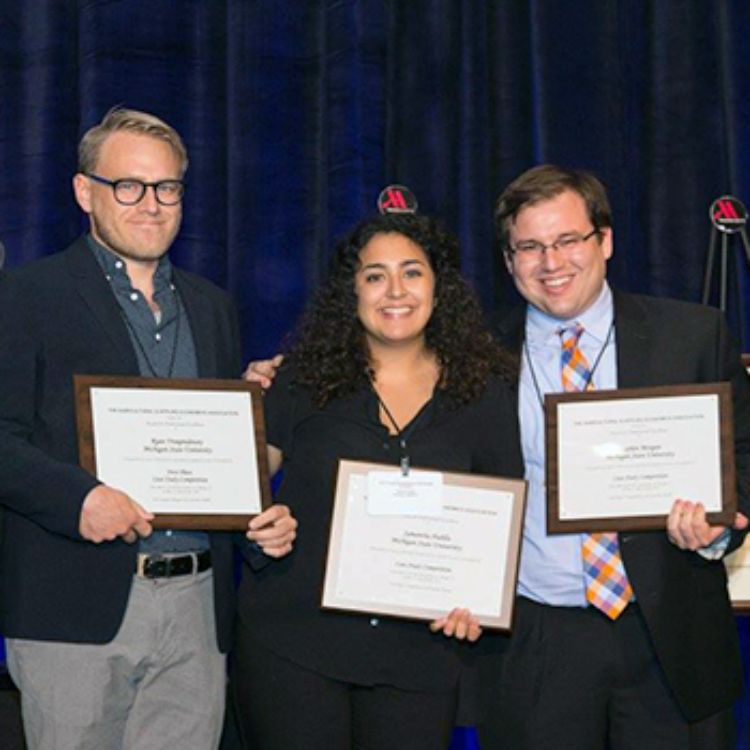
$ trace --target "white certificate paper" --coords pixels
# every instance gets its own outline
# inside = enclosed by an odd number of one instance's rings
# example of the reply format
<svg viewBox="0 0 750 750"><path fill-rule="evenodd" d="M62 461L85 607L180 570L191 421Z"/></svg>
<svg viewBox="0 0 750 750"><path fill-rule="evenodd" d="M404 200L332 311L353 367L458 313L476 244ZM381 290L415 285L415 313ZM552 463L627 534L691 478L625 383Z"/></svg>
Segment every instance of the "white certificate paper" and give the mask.
<svg viewBox="0 0 750 750"><path fill-rule="evenodd" d="M367 511L372 515L423 515L438 516L442 514L443 506L443 480L441 472L412 470L405 474L401 471L390 470L384 471L369 471L367 475L366 495L367 499Z"/></svg>
<svg viewBox="0 0 750 750"><path fill-rule="evenodd" d="M658 389L661 395L627 397L627 391L599 392L596 398L585 398L557 402L555 415L556 431L548 465L548 486L556 495L555 503L550 503L550 531L599 530L601 522L610 530L623 530L627 528L663 528L665 519L676 498L702 502L711 517L716 518L727 510L725 467L728 459L722 445L722 407L720 392L668 393L669 389ZM565 527L566 523L576 524L584 520L586 528ZM637 525L630 525L629 520L637 519Z"/></svg>
<svg viewBox="0 0 750 750"><path fill-rule="evenodd" d="M180 387L168 387L165 381L152 381L153 388L138 379L138 386L99 384L94 377L95 382L84 389L90 414L90 430L82 429L89 439L80 441L83 450L90 443L91 455L87 466L104 483L124 491L151 512L166 519L164 525L181 528L181 517L186 518L186 527L209 528L243 528L249 516L261 512L266 500L267 467L259 465L259 447L256 429L251 392L232 381L171 381ZM229 386L210 388L205 382ZM262 467L266 470L264 483Z"/></svg>
<svg viewBox="0 0 750 750"><path fill-rule="evenodd" d="M435 515L394 513L371 514L368 510L368 473L389 471L391 467L341 460L322 602L322 607L429 620L445 615L455 607L468 607L484 626L507 629L511 626L526 489L524 481L464 474L443 473L441 512ZM394 476L400 474L399 468L393 467Z"/></svg>

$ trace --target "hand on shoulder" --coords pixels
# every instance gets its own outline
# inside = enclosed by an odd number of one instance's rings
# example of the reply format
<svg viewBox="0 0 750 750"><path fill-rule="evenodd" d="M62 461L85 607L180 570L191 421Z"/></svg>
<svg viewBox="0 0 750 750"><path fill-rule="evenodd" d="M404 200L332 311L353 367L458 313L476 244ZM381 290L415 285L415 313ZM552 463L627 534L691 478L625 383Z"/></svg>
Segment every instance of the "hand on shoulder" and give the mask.
<svg viewBox="0 0 750 750"><path fill-rule="evenodd" d="M271 359L255 361L251 361L247 366L243 374L243 378L250 382L255 382L260 384L262 388L266 389L270 388L279 368L283 361L285 355L277 354Z"/></svg>

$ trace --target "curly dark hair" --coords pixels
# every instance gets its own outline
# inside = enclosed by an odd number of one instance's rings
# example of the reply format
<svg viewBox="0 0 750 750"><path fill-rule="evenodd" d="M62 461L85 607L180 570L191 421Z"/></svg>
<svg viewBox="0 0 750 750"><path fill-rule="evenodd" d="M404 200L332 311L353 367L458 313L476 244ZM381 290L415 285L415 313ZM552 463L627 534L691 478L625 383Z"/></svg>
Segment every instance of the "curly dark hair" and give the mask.
<svg viewBox="0 0 750 750"><path fill-rule="evenodd" d="M358 317L355 275L360 265L359 253L375 235L393 233L402 235L416 244L425 252L435 276L434 310L425 330L426 347L435 353L440 369L439 387L457 403L465 403L478 397L492 374L509 381L517 377L517 359L496 341L485 324L478 300L460 272L458 239L432 218L410 214L384 214L362 221L337 245L327 280L317 292L293 334L287 341L288 360L295 370L295 382L309 388L317 405L321 407L334 398L349 395L368 383L373 376L364 329Z"/></svg>

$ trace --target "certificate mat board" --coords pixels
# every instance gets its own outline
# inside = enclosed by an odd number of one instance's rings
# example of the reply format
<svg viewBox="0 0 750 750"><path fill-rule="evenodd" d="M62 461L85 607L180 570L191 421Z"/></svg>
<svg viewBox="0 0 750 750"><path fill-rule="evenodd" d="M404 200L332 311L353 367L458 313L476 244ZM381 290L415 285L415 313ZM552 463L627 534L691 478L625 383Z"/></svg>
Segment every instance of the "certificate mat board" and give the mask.
<svg viewBox="0 0 750 750"><path fill-rule="evenodd" d="M750 613L750 536L747 536L743 545L732 553L723 559L726 568L730 601L734 610L743 613Z"/></svg>
<svg viewBox="0 0 750 750"><path fill-rule="evenodd" d="M734 611L750 614L750 534L742 546L734 552L724 558L724 563L727 571L729 595ZM744 353L742 357L743 364L750 374L750 354Z"/></svg>
<svg viewBox="0 0 750 750"><path fill-rule="evenodd" d="M526 481L472 474L442 472L442 511L437 515L394 515L368 512L367 481L369 472L391 471L400 474L397 466L342 460L339 467L322 598L322 608L429 621L445 616L454 607L469 608L484 627L510 631L512 623L526 496ZM418 476L421 469L413 467L410 471Z"/></svg>
<svg viewBox="0 0 750 750"><path fill-rule="evenodd" d="M549 533L644 530L664 530L671 506L676 498L704 503L710 524L732 525L736 508L736 493L731 388L728 382L554 394L545 396L546 439L547 524Z"/></svg>
<svg viewBox="0 0 750 750"><path fill-rule="evenodd" d="M133 377L76 375L74 379L80 464L104 483L125 492L155 515L153 526L159 528L216 530L240 530L246 528L249 519L271 503L261 391L258 385L239 380L197 379L160 379Z"/></svg>

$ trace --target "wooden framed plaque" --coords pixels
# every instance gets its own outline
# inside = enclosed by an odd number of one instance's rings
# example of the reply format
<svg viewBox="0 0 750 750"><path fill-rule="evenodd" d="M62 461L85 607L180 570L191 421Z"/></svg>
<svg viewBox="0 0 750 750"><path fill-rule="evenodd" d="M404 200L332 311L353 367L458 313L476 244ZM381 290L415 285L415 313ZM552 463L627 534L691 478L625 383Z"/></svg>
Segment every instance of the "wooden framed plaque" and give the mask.
<svg viewBox="0 0 750 750"><path fill-rule="evenodd" d="M737 503L736 493L731 390L729 383L714 383L554 394L545 396L546 436L547 517L549 533L663 529L675 498L703 502L710 524L732 525Z"/></svg>
<svg viewBox="0 0 750 750"><path fill-rule="evenodd" d="M522 480L412 468L406 478L396 466L341 460L339 466L322 599L322 608L429 621L442 617L455 607L469 608L483 626L508 631L512 625L526 497L526 482Z"/></svg>
<svg viewBox="0 0 750 750"><path fill-rule="evenodd" d="M245 529L250 518L268 506L271 501L261 390L257 384L239 380L197 379L162 379L134 377L75 375L74 380L80 464L104 483L125 492L155 515L154 528L218 530Z"/></svg>

